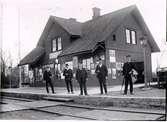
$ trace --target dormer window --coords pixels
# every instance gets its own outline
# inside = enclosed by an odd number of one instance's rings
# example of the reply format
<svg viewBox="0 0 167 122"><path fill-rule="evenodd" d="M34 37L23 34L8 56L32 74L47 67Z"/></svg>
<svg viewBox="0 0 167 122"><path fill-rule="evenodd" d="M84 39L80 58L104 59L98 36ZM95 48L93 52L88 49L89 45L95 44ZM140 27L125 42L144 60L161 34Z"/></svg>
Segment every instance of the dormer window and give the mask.
<svg viewBox="0 0 167 122"><path fill-rule="evenodd" d="M136 31L128 29L126 29L126 43L129 44L136 44L137 40L136 39Z"/></svg>
<svg viewBox="0 0 167 122"><path fill-rule="evenodd" d="M53 52L57 51L62 50L62 41L61 37L58 37L52 40L52 52Z"/></svg>

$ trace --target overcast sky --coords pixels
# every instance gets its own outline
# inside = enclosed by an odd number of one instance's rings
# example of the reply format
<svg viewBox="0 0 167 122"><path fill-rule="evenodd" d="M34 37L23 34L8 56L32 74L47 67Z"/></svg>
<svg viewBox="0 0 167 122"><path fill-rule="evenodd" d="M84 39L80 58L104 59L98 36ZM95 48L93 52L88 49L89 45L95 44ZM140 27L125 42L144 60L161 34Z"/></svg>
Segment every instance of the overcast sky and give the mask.
<svg viewBox="0 0 167 122"><path fill-rule="evenodd" d="M97 7L101 8L101 13L102 15L131 5L136 4L138 8L145 20L153 36L161 49L162 50L166 49L162 41L166 40L166 0L2 0L3 6L3 49L8 55L10 52L15 66L18 62L18 41L20 37L21 46L20 51L21 49L21 58L28 54L36 45L50 15L53 15L65 18L76 18L78 21L83 22L92 18L92 8ZM157 62L156 57L155 56L153 64ZM19 32L20 27L20 34Z"/></svg>

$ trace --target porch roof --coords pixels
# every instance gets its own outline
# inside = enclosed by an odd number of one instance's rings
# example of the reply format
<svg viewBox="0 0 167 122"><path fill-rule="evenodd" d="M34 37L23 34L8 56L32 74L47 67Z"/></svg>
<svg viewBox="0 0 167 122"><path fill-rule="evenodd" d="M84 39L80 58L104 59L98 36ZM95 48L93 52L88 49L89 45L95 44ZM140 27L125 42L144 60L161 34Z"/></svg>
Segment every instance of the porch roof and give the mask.
<svg viewBox="0 0 167 122"><path fill-rule="evenodd" d="M36 48L35 48L26 56L20 61L19 66L28 64L32 64L38 61L45 52L44 48L42 47L37 46Z"/></svg>

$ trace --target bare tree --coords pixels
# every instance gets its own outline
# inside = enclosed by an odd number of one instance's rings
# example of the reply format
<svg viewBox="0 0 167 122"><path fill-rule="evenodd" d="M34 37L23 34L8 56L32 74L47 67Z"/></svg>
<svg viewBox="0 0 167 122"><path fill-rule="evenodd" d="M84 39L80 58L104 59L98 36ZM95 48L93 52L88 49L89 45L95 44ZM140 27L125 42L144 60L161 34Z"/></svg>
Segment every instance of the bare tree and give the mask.
<svg viewBox="0 0 167 122"><path fill-rule="evenodd" d="M9 72L9 69L13 68L12 67L12 60L10 52L7 54L6 52L2 51L2 50L1 48L0 57L0 68L1 82L0 86L4 85L2 84L8 82L8 77L7 76Z"/></svg>
<svg viewBox="0 0 167 122"><path fill-rule="evenodd" d="M10 52L9 52L8 56L4 51L1 51L0 60L1 73L2 72L4 72L5 73L7 68L12 66L12 60Z"/></svg>

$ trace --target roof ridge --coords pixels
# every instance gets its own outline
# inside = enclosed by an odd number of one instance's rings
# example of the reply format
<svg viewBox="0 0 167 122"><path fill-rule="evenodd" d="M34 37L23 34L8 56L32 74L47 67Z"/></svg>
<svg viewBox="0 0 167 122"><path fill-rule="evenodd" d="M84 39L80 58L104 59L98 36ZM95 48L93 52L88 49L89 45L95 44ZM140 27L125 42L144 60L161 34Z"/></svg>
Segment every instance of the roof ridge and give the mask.
<svg viewBox="0 0 167 122"><path fill-rule="evenodd" d="M49 17L53 17L53 19L57 19L55 18L60 19L61 19L66 21L79 23L82 24L82 22L77 21L77 18L76 21L71 21L70 18L64 18L52 15Z"/></svg>
<svg viewBox="0 0 167 122"><path fill-rule="evenodd" d="M91 19L84 22L82 23L84 24L88 22L95 21L101 18L102 17L107 16L111 14L114 14L123 10L124 9L129 9L134 10L132 9L137 8L135 4L134 5L130 5L130 6L119 9L116 10L105 14L100 16L95 19Z"/></svg>

